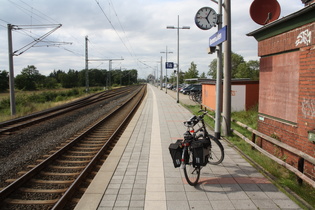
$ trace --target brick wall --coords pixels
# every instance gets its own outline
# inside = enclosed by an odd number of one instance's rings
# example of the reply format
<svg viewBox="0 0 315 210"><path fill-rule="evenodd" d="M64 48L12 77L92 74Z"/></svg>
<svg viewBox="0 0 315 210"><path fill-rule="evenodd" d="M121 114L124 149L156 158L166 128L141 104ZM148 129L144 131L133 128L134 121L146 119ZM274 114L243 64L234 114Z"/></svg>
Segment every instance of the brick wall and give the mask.
<svg viewBox="0 0 315 210"><path fill-rule="evenodd" d="M299 67L298 92L298 103L297 110L291 110L293 111L297 111L297 122L295 123L286 122L280 118L273 118L273 116L263 116L263 120L259 120L258 125L258 129L259 131L277 139L282 142L287 144L304 152L311 156L315 157L315 144L308 140L308 131L315 129L315 23L311 23L295 29L261 41L258 44L258 52L259 56L272 56L276 54L292 51L297 51L299 54ZM261 140L262 147L271 153L277 156L291 165L297 167L298 157L289 152L281 150L280 148L265 141ZM315 166L306 162L304 166L304 173L315 179Z"/></svg>
<svg viewBox="0 0 315 210"><path fill-rule="evenodd" d="M300 137L298 141L302 146L301 150L310 155L315 157L315 144L310 142L308 139L308 131L315 129L315 41L313 44L309 46L303 47L299 50L301 51L300 58L300 76L299 97L299 101L300 107L298 115L298 119L299 125L298 130L298 134ZM307 163L305 166L305 174L312 174L313 178L315 175L315 166ZM315 36L315 29L313 26L313 32L312 36Z"/></svg>

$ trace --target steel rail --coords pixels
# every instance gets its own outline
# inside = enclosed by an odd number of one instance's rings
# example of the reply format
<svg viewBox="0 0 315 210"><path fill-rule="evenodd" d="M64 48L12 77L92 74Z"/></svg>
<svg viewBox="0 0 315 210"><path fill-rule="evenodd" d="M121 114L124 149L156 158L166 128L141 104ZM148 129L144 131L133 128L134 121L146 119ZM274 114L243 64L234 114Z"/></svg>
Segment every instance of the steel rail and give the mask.
<svg viewBox="0 0 315 210"><path fill-rule="evenodd" d="M84 132L68 143L62 148L61 148L55 153L47 158L42 162L36 166L16 180L0 191L0 202L2 202L12 193L17 189L27 182L33 177L59 157L64 154L71 148L80 140L86 136L90 133L100 124L107 120L111 116L115 113L120 110L130 101L134 98L135 94L134 94L122 105L118 107L111 113L100 120ZM72 196L74 192L82 181L88 174L95 164L98 159L103 155L108 148L111 143L107 141L102 147L101 149L83 171L70 186L72 189L69 188L64 194L57 202L54 207L54 209L59 209L64 206L66 201ZM110 139L115 139L113 138L118 134L114 134L120 129L116 129L115 133L111 135ZM126 121L126 118L123 123L120 123L119 128L123 126ZM138 106L139 102L131 109L134 111L136 106ZM127 119L132 115L129 112ZM146 88L141 88L142 92Z"/></svg>
<svg viewBox="0 0 315 210"><path fill-rule="evenodd" d="M90 172L99 159L102 157L110 145L110 144L115 138L118 133L128 121L132 116L141 102L144 97L144 93L135 105L125 119L114 132L112 135L96 155L82 172L63 195L53 207L52 209L55 210L63 209L63 208L70 199L75 192L79 187L80 185ZM121 110L122 107L117 108Z"/></svg>
<svg viewBox="0 0 315 210"><path fill-rule="evenodd" d="M63 105L50 109L40 112L39 112L19 118L8 121L1 123L0 124L0 135L5 133L14 131L23 127L24 128L34 124L38 123L69 112L97 102L116 96L124 92L129 90L128 87L124 87L126 88L115 89L108 92L103 92L91 95L82 99L77 100L73 102Z"/></svg>

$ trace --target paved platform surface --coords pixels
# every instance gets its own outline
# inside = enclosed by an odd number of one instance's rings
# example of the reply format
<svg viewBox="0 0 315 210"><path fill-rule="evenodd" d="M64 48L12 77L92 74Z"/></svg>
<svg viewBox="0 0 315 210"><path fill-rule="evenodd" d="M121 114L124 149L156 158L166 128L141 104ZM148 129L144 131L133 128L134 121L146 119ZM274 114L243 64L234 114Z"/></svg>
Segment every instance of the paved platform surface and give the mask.
<svg viewBox="0 0 315 210"><path fill-rule="evenodd" d="M219 166L208 165L202 169L199 184L195 187L188 185L185 180L183 170L174 167L168 149L169 144L181 138L185 130L183 122L193 116L190 112L174 100L175 93L170 91L166 95L164 90L148 85L148 94L142 105L95 178L87 190L76 208L82 210L96 209L103 210L129 209L162 210L186 210L253 209L302 209L287 196L281 192L266 178L253 167L236 151L225 142L221 141L225 149L225 159ZM185 96L180 95L180 100L186 100Z"/></svg>

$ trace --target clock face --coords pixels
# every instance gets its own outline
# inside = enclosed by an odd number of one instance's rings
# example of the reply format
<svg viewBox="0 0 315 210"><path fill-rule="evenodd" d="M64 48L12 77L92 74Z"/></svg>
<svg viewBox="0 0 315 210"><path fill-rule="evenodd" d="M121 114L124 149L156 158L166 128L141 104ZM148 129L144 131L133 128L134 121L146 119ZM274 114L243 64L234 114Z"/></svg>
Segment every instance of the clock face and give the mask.
<svg viewBox="0 0 315 210"><path fill-rule="evenodd" d="M195 18L195 22L198 27L203 30L208 30L212 28L212 27L216 25L217 21L217 15L215 11L212 8L208 7L204 7L200 9L199 9L197 13L196 14Z"/></svg>

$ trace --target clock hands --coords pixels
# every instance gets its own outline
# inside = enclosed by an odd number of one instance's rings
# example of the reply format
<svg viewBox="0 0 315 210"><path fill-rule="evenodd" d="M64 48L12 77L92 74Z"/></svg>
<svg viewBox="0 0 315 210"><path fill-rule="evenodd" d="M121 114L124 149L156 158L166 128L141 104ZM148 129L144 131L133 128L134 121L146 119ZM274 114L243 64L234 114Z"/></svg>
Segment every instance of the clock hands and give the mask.
<svg viewBox="0 0 315 210"><path fill-rule="evenodd" d="M210 24L208 17L209 17L210 13L210 11L206 17L207 22Z"/></svg>
<svg viewBox="0 0 315 210"><path fill-rule="evenodd" d="M196 14L195 17L195 22L198 27L203 30L207 30L211 28L215 25L217 17L216 18L216 13L212 8L208 7L204 7L200 9L199 9Z"/></svg>

